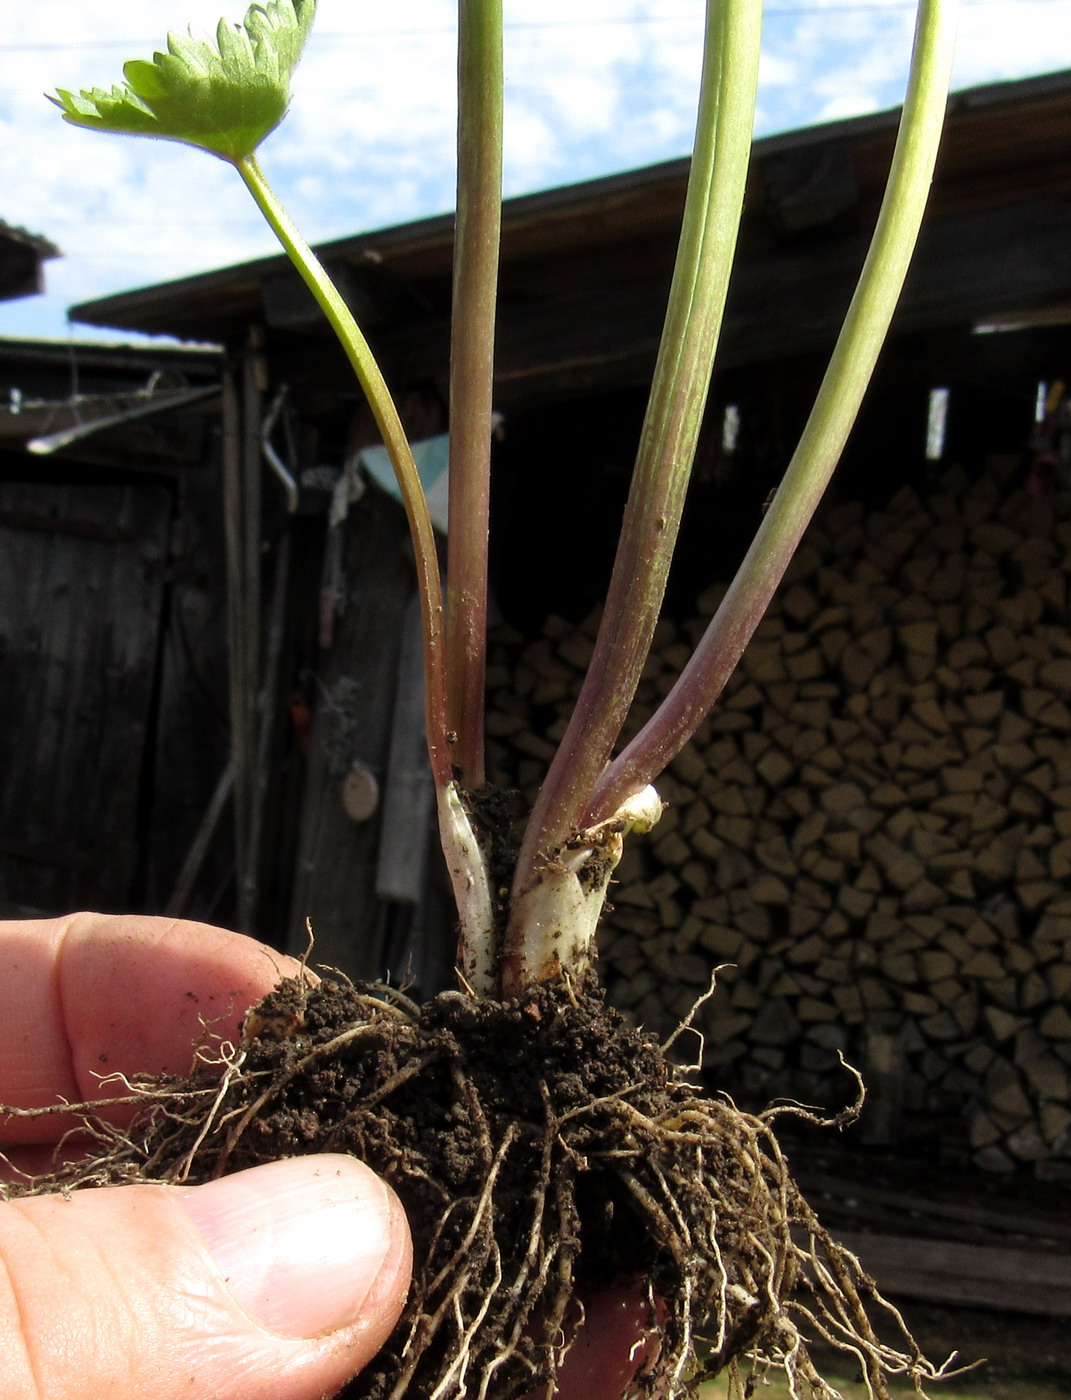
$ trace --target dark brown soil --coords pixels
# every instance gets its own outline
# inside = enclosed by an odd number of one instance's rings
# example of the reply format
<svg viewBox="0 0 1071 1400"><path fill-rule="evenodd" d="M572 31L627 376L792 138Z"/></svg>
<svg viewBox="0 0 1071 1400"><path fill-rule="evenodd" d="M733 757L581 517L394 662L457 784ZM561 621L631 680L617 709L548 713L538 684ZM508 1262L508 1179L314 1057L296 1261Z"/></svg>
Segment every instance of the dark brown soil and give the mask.
<svg viewBox="0 0 1071 1400"><path fill-rule="evenodd" d="M635 1207L615 1173L583 1171L587 1155L604 1150L613 1136L622 1094L645 1114L658 1117L670 1106L669 1067L654 1040L627 1028L590 993L571 999L543 988L522 1002L505 1005L447 993L420 1007L378 989L323 983L312 989L288 982L254 1013L243 1072L275 1082L303 1064L212 1163L202 1156L196 1171L204 1176L310 1151L344 1151L360 1156L392 1184L407 1210L421 1274L422 1315L414 1336L403 1328L351 1391L354 1396L386 1397L419 1350L420 1362L408 1381L415 1395L450 1365L460 1340L454 1328L428 1325L459 1283L451 1270L436 1289L444 1264L464 1256L466 1306L501 1288L510 1273L528 1307L485 1325L477 1353L506 1355L495 1376L495 1396L522 1393L549 1372L549 1349L529 1325L529 1313L549 1312L560 1325L563 1301L556 1279L564 1270L580 1295L619 1279L645 1276L652 1264L652 1249L637 1225ZM549 1125L567 1125L560 1152L547 1152ZM306 1066L311 1047L325 1047L341 1034L353 1037ZM527 1271L524 1258L534 1237L538 1241ZM542 1273L542 1287L528 1282Z"/></svg>
<svg viewBox="0 0 1071 1400"><path fill-rule="evenodd" d="M308 993L300 1035L295 1027L284 1044L262 1033L250 1044L245 1069L274 1076L342 1027L362 1023L371 1030L298 1076L252 1120L228 1156L227 1171L311 1151L343 1151L359 1156L392 1184L407 1210L417 1259L443 1259L461 1248L474 1223L476 1208L499 1156L492 1228L506 1256L531 1232L533 1188L563 1199L566 1195L543 1160L549 1123L572 1124L564 1167L577 1196L573 1209L563 1210L558 1247L580 1293L646 1273L652 1261L624 1189L613 1173L587 1172L582 1188L574 1180L585 1155L602 1151L614 1134L616 1097L627 1092L635 1105L642 1085L642 1112L657 1117L671 1104L666 1062L654 1040L609 1019L599 999L588 994L571 1004L546 989L508 1006L449 993L411 1011L416 1019L380 1014L369 1024L364 1004L368 992L328 982ZM288 984L264 1004L263 1012L290 1017L296 984ZM363 1377L360 1394L387 1393ZM513 1135L512 1149L502 1155L502 1144ZM498 1382L508 1394L508 1371Z"/></svg>

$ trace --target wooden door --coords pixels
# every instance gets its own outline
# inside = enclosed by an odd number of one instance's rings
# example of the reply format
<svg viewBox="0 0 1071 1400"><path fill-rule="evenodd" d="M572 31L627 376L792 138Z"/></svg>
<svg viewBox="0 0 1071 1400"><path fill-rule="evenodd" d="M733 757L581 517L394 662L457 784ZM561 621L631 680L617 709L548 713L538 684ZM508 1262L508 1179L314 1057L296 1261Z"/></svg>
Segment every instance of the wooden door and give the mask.
<svg viewBox="0 0 1071 1400"><path fill-rule="evenodd" d="M0 483L0 911L13 915L30 910L58 913L80 908L129 909L139 858L139 809L159 637L171 510L171 496L159 486Z"/></svg>

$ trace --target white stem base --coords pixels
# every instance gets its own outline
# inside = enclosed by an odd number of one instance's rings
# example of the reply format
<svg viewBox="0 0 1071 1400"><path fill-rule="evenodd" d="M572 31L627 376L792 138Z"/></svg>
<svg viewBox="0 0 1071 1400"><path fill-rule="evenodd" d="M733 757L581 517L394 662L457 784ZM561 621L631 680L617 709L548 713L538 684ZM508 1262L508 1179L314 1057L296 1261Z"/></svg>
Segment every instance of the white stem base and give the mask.
<svg viewBox="0 0 1071 1400"><path fill-rule="evenodd" d="M440 835L460 919L459 948L460 973L468 987L476 996L493 997L497 990L494 908L489 877L484 856L456 783L452 782L437 793Z"/></svg>
<svg viewBox="0 0 1071 1400"><path fill-rule="evenodd" d="M653 788L648 787L625 803L613 817L579 833L563 847L542 859L529 885L514 894L500 970L502 996L507 999L522 995L528 987L550 980L580 980L592 962L596 929L612 874L622 855L624 835L630 830L647 831L656 823L664 807Z"/></svg>

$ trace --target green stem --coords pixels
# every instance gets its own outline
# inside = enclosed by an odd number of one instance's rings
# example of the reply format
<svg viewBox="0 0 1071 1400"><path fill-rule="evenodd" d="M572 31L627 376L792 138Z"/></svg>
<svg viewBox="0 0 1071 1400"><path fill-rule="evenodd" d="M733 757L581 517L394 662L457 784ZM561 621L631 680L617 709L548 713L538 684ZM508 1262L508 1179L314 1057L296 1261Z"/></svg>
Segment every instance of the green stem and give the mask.
<svg viewBox="0 0 1071 1400"><path fill-rule="evenodd" d="M429 755L436 788L443 789L451 780L450 756L446 740L445 678L441 589L434 534L420 479L396 408L370 349L353 316L310 247L269 186L253 154L233 163L337 336L362 387L397 476L413 542L424 631L426 710Z"/></svg>
<svg viewBox="0 0 1071 1400"><path fill-rule="evenodd" d="M930 188L943 123L954 44L956 0L920 0L911 72L889 179L872 244L813 410L782 482L743 563L692 659L656 714L603 774L585 814L586 824L609 816L632 794L650 783L690 738L719 695L777 587L835 467L853 425L894 312L913 253Z"/></svg>
<svg viewBox="0 0 1071 1400"><path fill-rule="evenodd" d="M458 48L458 171L450 382L449 509L447 588L447 719L461 785L471 791L484 783L484 703L486 650L488 517L495 316L501 215L503 84L501 0L460 0Z"/></svg>
<svg viewBox="0 0 1071 1400"><path fill-rule="evenodd" d="M657 623L707 394L739 226L751 145L761 32L761 0L708 0L707 31L696 138L680 243L664 330L607 602L591 665L567 731L538 798L522 847L515 889L524 888L544 855L557 849L581 823L592 793L626 717Z"/></svg>

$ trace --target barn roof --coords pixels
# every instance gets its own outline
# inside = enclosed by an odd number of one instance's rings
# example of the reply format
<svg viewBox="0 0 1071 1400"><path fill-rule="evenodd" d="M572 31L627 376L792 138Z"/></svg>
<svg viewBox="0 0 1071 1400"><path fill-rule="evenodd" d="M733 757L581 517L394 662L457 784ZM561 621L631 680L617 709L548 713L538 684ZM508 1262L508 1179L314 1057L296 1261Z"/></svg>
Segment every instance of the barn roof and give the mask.
<svg viewBox="0 0 1071 1400"><path fill-rule="evenodd" d="M689 161L682 159L505 201L497 371L500 397L552 388L567 378L571 385L637 382L649 373L658 337L684 197ZM1058 314L1071 305L1071 147L1071 70L966 90L952 96L928 221L897 319L900 329L917 330L1022 314ZM722 342L722 367L816 349L833 338L851 293L885 184L899 109L761 138L756 141L739 251ZM408 382L439 376L446 361L453 217L444 215L327 242L318 247L389 372ZM327 335L304 289L282 254L81 304L71 314L80 322L206 341L234 341L256 322L281 341Z"/></svg>

